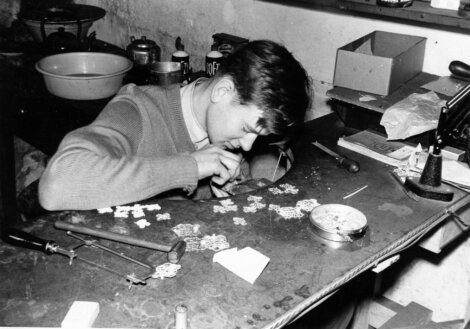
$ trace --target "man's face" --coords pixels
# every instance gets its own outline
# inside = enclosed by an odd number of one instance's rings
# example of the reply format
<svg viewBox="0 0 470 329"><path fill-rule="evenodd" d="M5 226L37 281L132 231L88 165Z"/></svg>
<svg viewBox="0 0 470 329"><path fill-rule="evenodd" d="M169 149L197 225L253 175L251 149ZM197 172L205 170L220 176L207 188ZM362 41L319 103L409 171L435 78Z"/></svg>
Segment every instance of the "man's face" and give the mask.
<svg viewBox="0 0 470 329"><path fill-rule="evenodd" d="M212 105L208 111L206 119L206 124L207 130L211 144L230 150L241 149L248 152L251 149L254 142L259 135L266 135L266 131L256 124L261 117L263 112L255 105L241 105L236 101L230 98Z"/></svg>

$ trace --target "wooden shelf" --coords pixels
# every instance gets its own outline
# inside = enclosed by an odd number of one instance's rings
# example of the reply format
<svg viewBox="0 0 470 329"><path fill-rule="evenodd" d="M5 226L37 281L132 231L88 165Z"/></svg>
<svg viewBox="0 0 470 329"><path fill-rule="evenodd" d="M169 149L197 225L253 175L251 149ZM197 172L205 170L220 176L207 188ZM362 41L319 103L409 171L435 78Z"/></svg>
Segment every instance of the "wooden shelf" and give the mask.
<svg viewBox="0 0 470 329"><path fill-rule="evenodd" d="M470 30L470 12L468 12L468 17L460 16L457 11L438 9L431 7L429 2L415 0L411 6L406 8L391 8L379 6L375 4L376 0L370 0L369 4L367 0L261 0L268 2L273 2L286 5L295 6L342 13L371 16L377 18L393 20L398 20L402 22L407 22L411 24L428 25L438 29L466 31ZM461 2L466 4L465 0Z"/></svg>
<svg viewBox="0 0 470 329"><path fill-rule="evenodd" d="M370 93L359 91L341 87L335 87L327 91L326 95L332 99L340 101L382 114L387 108L409 96L411 93L421 93L429 91L421 87L421 86L427 83L438 79L439 76L424 72L422 72L404 84L399 88L389 95L386 96L374 95ZM361 101L361 98L365 95L371 95L376 97L376 100L365 101Z"/></svg>
<svg viewBox="0 0 470 329"><path fill-rule="evenodd" d="M459 16L457 11L441 9L437 9L430 6L429 2L414 1L411 7L405 8L389 8L370 4L341 0L337 2L339 9L343 10L350 11L394 18L429 24L435 24L439 26L444 26L465 29L470 29L470 18Z"/></svg>

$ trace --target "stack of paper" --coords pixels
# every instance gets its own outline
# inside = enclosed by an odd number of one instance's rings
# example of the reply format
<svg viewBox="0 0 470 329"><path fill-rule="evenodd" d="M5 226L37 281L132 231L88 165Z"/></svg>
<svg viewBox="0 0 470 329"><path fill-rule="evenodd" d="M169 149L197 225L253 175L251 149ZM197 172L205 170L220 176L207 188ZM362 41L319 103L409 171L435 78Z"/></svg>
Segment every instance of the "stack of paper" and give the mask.
<svg viewBox="0 0 470 329"><path fill-rule="evenodd" d="M338 145L346 148L384 163L395 166L399 166L405 164L410 155L412 154L415 148L413 146L400 142L387 141L386 137L369 130L365 130L350 136L339 138Z"/></svg>

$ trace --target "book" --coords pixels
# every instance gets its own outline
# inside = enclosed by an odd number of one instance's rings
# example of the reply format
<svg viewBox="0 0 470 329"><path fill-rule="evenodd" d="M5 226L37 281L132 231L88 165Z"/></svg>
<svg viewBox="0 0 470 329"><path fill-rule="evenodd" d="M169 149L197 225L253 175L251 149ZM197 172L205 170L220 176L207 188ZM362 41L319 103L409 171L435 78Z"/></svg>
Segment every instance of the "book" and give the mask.
<svg viewBox="0 0 470 329"><path fill-rule="evenodd" d="M388 141L385 136L370 130L365 130L352 135L339 138L337 144L340 146L372 158L381 162L394 166L405 165L410 155L414 152L415 147L405 143L397 141Z"/></svg>

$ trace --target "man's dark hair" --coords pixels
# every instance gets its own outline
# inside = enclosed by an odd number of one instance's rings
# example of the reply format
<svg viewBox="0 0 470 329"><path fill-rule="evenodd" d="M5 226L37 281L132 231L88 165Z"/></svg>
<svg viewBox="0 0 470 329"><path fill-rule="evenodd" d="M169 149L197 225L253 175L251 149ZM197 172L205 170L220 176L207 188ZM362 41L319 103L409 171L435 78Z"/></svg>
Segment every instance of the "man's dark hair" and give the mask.
<svg viewBox="0 0 470 329"><path fill-rule="evenodd" d="M271 134L278 135L286 139L290 139L299 125L303 123L306 111L310 104L310 85L308 75L302 66L285 47L272 41L264 40L256 40L241 46L226 58L216 74L220 76L227 75L232 78L239 95L240 104L253 104L263 111L263 115L257 123Z"/></svg>

